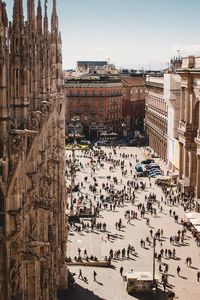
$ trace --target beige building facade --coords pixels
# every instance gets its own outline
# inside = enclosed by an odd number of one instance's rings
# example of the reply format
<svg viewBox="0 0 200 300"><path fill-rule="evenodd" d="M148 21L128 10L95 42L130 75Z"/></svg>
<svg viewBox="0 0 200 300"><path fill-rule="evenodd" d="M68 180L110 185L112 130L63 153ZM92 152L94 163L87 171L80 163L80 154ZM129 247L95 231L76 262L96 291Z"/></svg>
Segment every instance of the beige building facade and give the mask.
<svg viewBox="0 0 200 300"><path fill-rule="evenodd" d="M188 56L190 57L183 58L182 68L177 71L181 78L181 91L180 114L180 118L178 130L179 134L179 145L180 149L179 162L179 181L182 186L184 191L194 191L196 194L198 209L200 209L200 205L199 201L200 197L200 70L200 57Z"/></svg>
<svg viewBox="0 0 200 300"><path fill-rule="evenodd" d="M167 104L167 162L169 171L171 175L174 175L174 179L178 177L179 167L179 144L178 135L179 137L178 131L180 111L180 101L181 87L180 89L181 83L181 77L177 74L168 73L170 74L164 74L164 98Z"/></svg>
<svg viewBox="0 0 200 300"><path fill-rule="evenodd" d="M167 104L164 98L164 77L159 77L147 76L146 79L145 103L145 124L148 137L149 145L155 152L157 154L165 161L167 161Z"/></svg>
<svg viewBox="0 0 200 300"><path fill-rule="evenodd" d="M47 2L45 0L45 8L44 19L42 15L41 1L38 0L37 15L35 15L35 5L34 0L29 0L27 4L27 22L24 22L22 1L15 0L13 10L13 21L8 23L5 3L0 0L0 298L4 300L8 299L33 300L56 300L57 288L67 288L67 272L64 261L66 250L66 239L65 206L66 199L64 147L65 111L63 92L61 38L58 29L58 17L56 11L56 0L53 1L53 10L51 18L51 30L48 29Z"/></svg>

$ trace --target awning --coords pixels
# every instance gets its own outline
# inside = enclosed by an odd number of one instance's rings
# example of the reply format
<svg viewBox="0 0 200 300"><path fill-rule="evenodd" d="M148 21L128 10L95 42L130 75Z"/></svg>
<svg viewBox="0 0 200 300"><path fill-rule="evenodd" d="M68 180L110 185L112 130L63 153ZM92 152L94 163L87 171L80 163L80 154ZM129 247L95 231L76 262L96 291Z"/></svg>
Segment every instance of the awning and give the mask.
<svg viewBox="0 0 200 300"><path fill-rule="evenodd" d="M198 219L191 219L190 222L194 225L199 225L200 227L200 218L196 218Z"/></svg>
<svg viewBox="0 0 200 300"><path fill-rule="evenodd" d="M200 232L200 225L194 225L195 229L199 232Z"/></svg>
<svg viewBox="0 0 200 300"><path fill-rule="evenodd" d="M191 212L189 213L185 213L186 217L189 219L200 219L200 213L196 212Z"/></svg>

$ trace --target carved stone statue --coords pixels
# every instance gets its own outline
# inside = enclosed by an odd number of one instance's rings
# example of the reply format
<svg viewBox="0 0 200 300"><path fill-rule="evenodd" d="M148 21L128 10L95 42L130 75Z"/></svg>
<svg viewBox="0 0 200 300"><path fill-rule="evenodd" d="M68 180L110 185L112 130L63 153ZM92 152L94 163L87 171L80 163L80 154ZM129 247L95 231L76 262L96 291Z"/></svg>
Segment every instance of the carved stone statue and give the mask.
<svg viewBox="0 0 200 300"><path fill-rule="evenodd" d="M16 262L16 260L12 259L10 263L9 280L11 290L11 294L14 299L20 295L21 291L20 285L21 283L21 277L20 270L22 265Z"/></svg>
<svg viewBox="0 0 200 300"><path fill-rule="evenodd" d="M19 232L21 231L22 221L22 217L20 213L18 213L15 217L15 221L16 231Z"/></svg>

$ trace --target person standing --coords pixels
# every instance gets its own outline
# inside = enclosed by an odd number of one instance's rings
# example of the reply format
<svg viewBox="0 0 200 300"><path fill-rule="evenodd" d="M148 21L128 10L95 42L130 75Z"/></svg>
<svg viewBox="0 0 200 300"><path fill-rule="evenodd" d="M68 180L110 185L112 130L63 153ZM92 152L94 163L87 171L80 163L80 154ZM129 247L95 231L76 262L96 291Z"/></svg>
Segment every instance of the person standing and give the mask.
<svg viewBox="0 0 200 300"><path fill-rule="evenodd" d="M96 277L97 275L96 271L93 271L93 275L94 281L96 281Z"/></svg>
<svg viewBox="0 0 200 300"><path fill-rule="evenodd" d="M177 273L179 277L180 275L180 269L181 271L180 266L177 267Z"/></svg>
<svg viewBox="0 0 200 300"><path fill-rule="evenodd" d="M121 265L120 270L121 277L123 274L123 267Z"/></svg>

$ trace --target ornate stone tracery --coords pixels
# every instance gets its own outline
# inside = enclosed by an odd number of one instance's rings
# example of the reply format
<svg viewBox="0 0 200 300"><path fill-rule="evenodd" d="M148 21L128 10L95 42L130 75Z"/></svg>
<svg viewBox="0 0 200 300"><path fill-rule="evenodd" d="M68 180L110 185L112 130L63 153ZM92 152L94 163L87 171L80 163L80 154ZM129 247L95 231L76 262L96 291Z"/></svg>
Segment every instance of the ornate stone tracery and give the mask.
<svg viewBox="0 0 200 300"><path fill-rule="evenodd" d="M14 0L13 19L8 25L5 3L0 0L0 91L1 95L0 126L0 186L1 206L0 232L1 236L0 245L0 279L1 295L3 299L38 300L57 299L56 293L59 283L59 275L65 253L61 251L66 235L65 229L59 232L57 228L65 228L65 224L61 224L64 219L64 212L65 194L59 192L65 184L64 173L64 148L58 146L64 144L64 123L65 117L64 104L61 109L60 104L63 100L62 71L61 63L57 61L58 53L60 56L61 42L58 30L57 15L55 6L52 15L52 32L48 28L47 9L45 5L45 16L43 20L42 15L41 0L38 1L38 15L35 17L34 0L28 0L28 19L24 23L22 1ZM50 279L54 273L56 280ZM33 285L39 289L32 289Z"/></svg>

